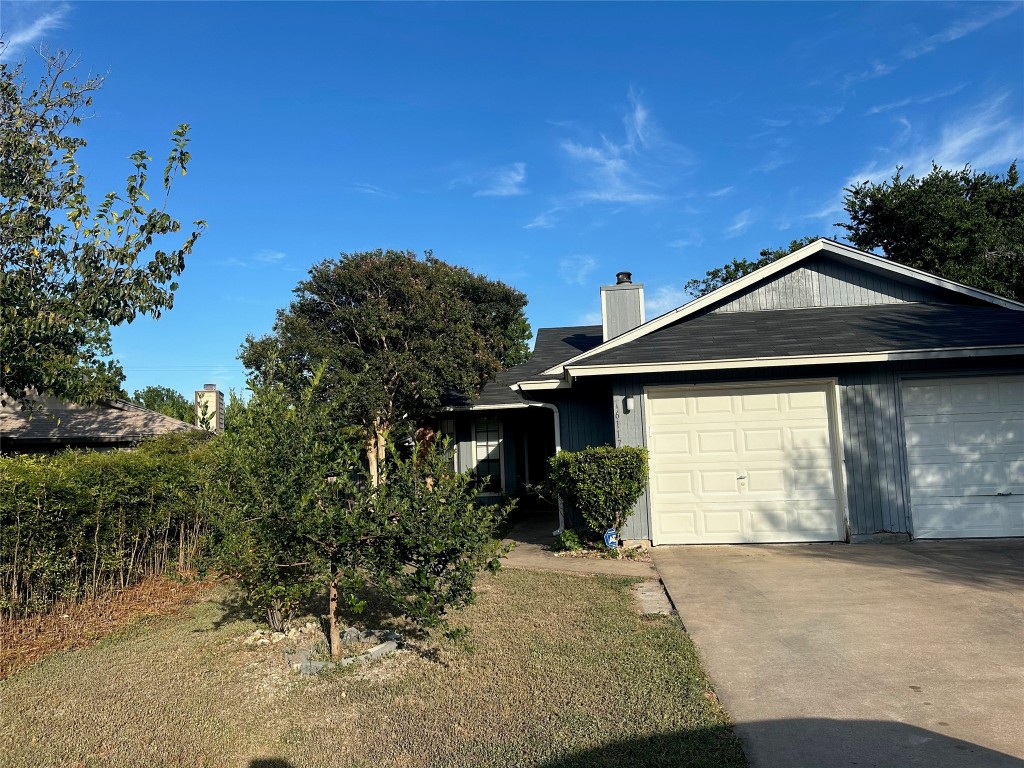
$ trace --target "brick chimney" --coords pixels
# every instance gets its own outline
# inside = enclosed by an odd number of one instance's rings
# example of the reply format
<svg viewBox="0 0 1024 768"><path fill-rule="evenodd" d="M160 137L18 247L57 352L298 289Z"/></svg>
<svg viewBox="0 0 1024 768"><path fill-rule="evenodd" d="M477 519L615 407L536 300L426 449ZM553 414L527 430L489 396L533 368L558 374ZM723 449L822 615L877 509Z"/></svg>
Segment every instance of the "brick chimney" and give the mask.
<svg viewBox="0 0 1024 768"><path fill-rule="evenodd" d="M644 291L642 284L633 284L631 272L618 272L616 276L616 285L601 286L601 298L603 341L608 341L640 325L645 322Z"/></svg>

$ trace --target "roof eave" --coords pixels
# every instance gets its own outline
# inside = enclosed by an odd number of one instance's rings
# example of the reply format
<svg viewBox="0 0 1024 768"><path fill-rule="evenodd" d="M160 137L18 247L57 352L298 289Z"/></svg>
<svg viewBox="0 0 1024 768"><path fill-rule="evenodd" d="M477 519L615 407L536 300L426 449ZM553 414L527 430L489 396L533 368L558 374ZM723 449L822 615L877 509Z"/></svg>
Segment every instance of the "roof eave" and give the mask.
<svg viewBox="0 0 1024 768"><path fill-rule="evenodd" d="M638 363L567 366L567 371L574 377L602 376L647 373L686 372L727 369L742 369L790 366L829 365L915 360L968 358L1002 356L1024 355L1024 346L1009 346L993 347L982 347L938 348L910 350L894 350L864 353L843 353L820 355L741 358L701 361L678 361L654 363Z"/></svg>

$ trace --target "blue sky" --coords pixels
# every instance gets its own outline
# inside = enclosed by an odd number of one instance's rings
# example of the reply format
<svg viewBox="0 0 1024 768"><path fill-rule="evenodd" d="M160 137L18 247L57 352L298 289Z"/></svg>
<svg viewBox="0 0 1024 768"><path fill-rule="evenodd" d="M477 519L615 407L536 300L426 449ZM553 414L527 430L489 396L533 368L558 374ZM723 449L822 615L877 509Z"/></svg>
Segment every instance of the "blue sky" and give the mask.
<svg viewBox="0 0 1024 768"><path fill-rule="evenodd" d="M90 144L79 157L96 195L123 186L129 153L143 147L161 161L174 126L191 123L193 164L172 194L171 213L187 221L203 217L210 225L187 265L173 311L114 331L114 349L127 374L126 390L159 383L187 393L211 381L225 390L245 386L237 350L247 334L265 334L311 263L375 247L424 251L515 286L529 296L528 316L534 328L599 322L599 286L624 269L645 285L649 318L683 303L682 283L714 266L809 234L841 237L843 188L856 181L887 179L898 165L925 174L933 163L1003 172L1014 158L1024 158L1024 3L862 3L452 4L250 3L57 3L0 1L0 33L9 44L2 61L25 61L28 73L39 73L36 46L73 49L87 71L107 76L83 131Z"/></svg>

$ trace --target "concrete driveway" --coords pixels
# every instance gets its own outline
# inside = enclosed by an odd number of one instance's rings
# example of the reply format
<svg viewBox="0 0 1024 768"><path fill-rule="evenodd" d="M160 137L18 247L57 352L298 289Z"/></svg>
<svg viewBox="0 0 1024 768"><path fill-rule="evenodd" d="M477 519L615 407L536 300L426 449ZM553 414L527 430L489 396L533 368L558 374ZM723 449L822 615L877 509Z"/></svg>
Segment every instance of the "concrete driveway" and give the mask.
<svg viewBox="0 0 1024 768"><path fill-rule="evenodd" d="M1024 539L910 543L903 545L781 545L654 547L653 560L685 625L699 649L722 703L732 716L750 762L756 768L824 768L828 766L925 766L929 768L1023 766L1024 759Z"/></svg>

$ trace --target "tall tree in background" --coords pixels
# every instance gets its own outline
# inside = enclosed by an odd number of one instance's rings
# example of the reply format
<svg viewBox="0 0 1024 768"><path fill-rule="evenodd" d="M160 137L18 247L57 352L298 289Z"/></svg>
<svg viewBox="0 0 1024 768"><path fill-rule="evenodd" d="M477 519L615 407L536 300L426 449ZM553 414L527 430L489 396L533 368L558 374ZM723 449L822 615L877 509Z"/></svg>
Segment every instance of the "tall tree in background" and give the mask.
<svg viewBox="0 0 1024 768"><path fill-rule="evenodd" d="M969 166L953 171L934 165L930 173L919 179L912 175L903 178L899 167L891 180L878 184L864 182L846 189L845 206L851 222L837 225L848 231L850 242L862 249L880 248L892 260L1019 301L1024 300L1024 187L1013 162L1004 177L972 171Z"/></svg>
<svg viewBox="0 0 1024 768"><path fill-rule="evenodd" d="M506 285L436 259L429 252L420 260L413 252L378 251L350 254L316 264L295 290L296 298L287 310L279 310L272 335L257 339L248 336L239 358L256 374L257 383L280 381L293 393L302 392L316 375L340 422L362 427L372 479L377 483L391 429L406 420L416 420L437 411L448 391L472 396L499 370L526 360L530 329L524 314L526 295Z"/></svg>
<svg viewBox="0 0 1024 768"><path fill-rule="evenodd" d="M141 390L137 390L133 393L131 401L144 407L170 417L190 423L195 423L195 406L185 396L173 389L162 386L148 386Z"/></svg>
<svg viewBox="0 0 1024 768"><path fill-rule="evenodd" d="M735 259L723 266L709 270L704 278L700 279L695 278L688 281L684 286L684 290L693 297L698 298L771 263L817 240L819 236L808 236L797 240L793 240L787 248L770 249L766 248L761 250L757 260Z"/></svg>
<svg viewBox="0 0 1024 768"><path fill-rule="evenodd" d="M75 63L66 52L47 58L47 72L34 90L25 83L21 69L0 63L0 350L0 387L8 397L27 403L33 390L80 402L115 396L124 377L119 364L110 360L110 329L144 314L156 317L172 306L177 278L205 224L200 220L178 246L165 251L165 236L179 234L182 225L165 211L174 176L185 173L190 156L187 124L172 132L172 148L162 171L160 204L149 207L148 181L150 157L142 150L130 154L131 170L123 193L109 192L93 207L86 190L86 178L75 157L86 141L75 133L102 82L98 77L78 82L71 76Z"/></svg>

